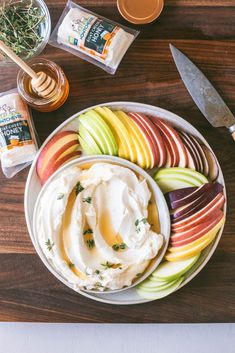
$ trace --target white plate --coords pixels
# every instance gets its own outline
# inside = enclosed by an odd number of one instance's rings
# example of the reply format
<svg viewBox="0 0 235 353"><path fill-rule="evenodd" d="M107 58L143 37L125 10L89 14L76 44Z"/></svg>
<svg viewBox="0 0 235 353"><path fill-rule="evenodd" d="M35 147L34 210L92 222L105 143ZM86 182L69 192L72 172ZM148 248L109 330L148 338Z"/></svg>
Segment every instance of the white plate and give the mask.
<svg viewBox="0 0 235 353"><path fill-rule="evenodd" d="M26 183L25 194L25 215L28 229L31 239L37 252L37 247L33 231L33 213L37 197L41 189L41 185L36 172L36 164L39 153L48 141L58 132L66 130L76 130L77 132L78 126L77 117L81 114L96 107L97 105L83 110L77 113L62 123L46 140L41 147L30 169ZM155 116L164 119L174 126L179 128L183 131L190 133L197 137L199 140L210 148L210 146L200 133L188 122L176 115L166 110L153 106L140 103L122 102L113 102L101 104L98 106L106 106L112 109L134 112L140 112L151 116ZM92 294L81 291L79 293L94 300L111 304L124 305L145 303L149 301L138 296L138 295L134 287L121 292L113 293ZM189 272L179 288L183 286L195 277L207 263L217 247L218 243L223 231L223 227L222 227L214 240L202 253L198 261ZM219 165L219 173L218 180L224 187L225 198L226 197L226 193L223 175ZM226 215L226 202L224 208L224 212ZM66 285L65 281L61 280ZM42 260L44 262L43 257Z"/></svg>

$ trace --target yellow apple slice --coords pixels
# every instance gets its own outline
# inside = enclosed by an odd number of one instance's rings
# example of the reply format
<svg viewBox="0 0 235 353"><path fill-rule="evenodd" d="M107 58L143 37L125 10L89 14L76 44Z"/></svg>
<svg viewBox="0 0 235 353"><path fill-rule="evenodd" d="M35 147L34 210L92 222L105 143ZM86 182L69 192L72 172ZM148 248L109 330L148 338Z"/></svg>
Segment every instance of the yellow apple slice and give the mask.
<svg viewBox="0 0 235 353"><path fill-rule="evenodd" d="M109 108L105 107L98 107L94 110L102 117L112 130L118 144L119 156L135 162L137 161L137 156L136 152L135 147L132 140L126 127L122 122Z"/></svg>
<svg viewBox="0 0 235 353"><path fill-rule="evenodd" d="M181 251L173 252L171 247L168 252L165 257L167 261L177 261L188 258L195 255L200 252L211 243L216 236L218 232L218 231L224 223L225 219L225 217L223 217L217 225L209 232L203 237L194 242L191 243L181 247Z"/></svg>
<svg viewBox="0 0 235 353"><path fill-rule="evenodd" d="M130 118L127 114L122 111L115 111L114 113L123 123L127 127L130 138L131 137L136 149L137 153L137 164L143 168L148 168L149 164L148 163L148 159L146 159L146 155L145 151L143 147L142 139L140 138L138 133L136 132L136 128L133 121ZM149 162L150 160L150 155L149 157Z"/></svg>
<svg viewBox="0 0 235 353"><path fill-rule="evenodd" d="M140 147L141 147L143 155L144 155L145 163L145 168L150 168L152 163L151 158L151 156L148 145L143 134L143 133L139 127L128 115L124 113L126 116L127 123L131 126L131 130L132 134L134 140L138 142Z"/></svg>

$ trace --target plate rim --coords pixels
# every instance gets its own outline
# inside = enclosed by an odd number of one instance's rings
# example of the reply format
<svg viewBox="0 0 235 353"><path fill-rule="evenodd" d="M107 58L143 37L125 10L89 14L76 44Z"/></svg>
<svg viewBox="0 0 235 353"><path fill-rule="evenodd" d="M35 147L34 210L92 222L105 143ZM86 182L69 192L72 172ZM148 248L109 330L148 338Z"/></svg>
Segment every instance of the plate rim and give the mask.
<svg viewBox="0 0 235 353"><path fill-rule="evenodd" d="M57 128L53 130L42 144L39 149L30 168L25 185L24 204L24 210L27 227L29 235L38 256L41 258L37 252L32 229L30 222L28 210L29 191L29 187L39 154L44 147L53 136L60 131L67 125L80 115L99 106L115 107L128 105L138 110L138 107L144 109L149 109L154 111L157 113L159 112L166 116L168 116L175 120L188 125L196 135L199 135L205 145L214 153L219 169L219 173L224 189L225 200L224 209L225 218L226 220L227 206L227 198L225 181L220 164L212 148L202 134L188 121L176 114L166 109L156 106L139 102L121 101L116 101L112 102L107 102L93 105L77 112L61 123ZM225 224L224 223L213 242L208 247L208 253L199 266L188 276L172 294L182 288L198 275L200 271L204 268L214 253L222 236ZM142 298L128 302L119 302L94 296L86 292L76 290L76 292L90 299L100 302L113 305L124 305L141 304L154 301L156 299L150 299L152 300ZM60 281L68 287L62 280ZM34 206L35 208L36 202Z"/></svg>

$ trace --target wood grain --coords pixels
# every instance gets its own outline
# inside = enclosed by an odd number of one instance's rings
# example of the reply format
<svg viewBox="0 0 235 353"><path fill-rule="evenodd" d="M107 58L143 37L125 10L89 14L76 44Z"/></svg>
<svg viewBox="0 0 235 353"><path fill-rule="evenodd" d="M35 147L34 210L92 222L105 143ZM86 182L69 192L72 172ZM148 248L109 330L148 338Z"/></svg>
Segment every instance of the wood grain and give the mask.
<svg viewBox="0 0 235 353"><path fill-rule="evenodd" d="M34 120L41 142L61 123L71 115L84 108L98 103L121 100L141 102L156 105L175 112L197 127L213 148L221 165L225 178L228 196L228 212L225 230L217 250L207 266L189 285L166 299L139 306L119 307L96 303L74 293L59 282L49 273L35 253L26 228L23 205L24 191L28 170L25 170L12 179L7 179L0 173L1 192L0 197L0 321L82 322L233 322L235 318L235 247L234 231L235 227L235 174L234 141L225 128L214 129L200 113L185 88L174 65L169 49L170 42L187 54L202 70L214 84L235 114L235 39L235 6L234 1L214 1L168 0L160 19L151 25L140 27L141 33L126 55L116 75L112 76L68 53L48 46L42 53L42 57L55 60L64 70L70 82L71 93L65 105L56 112L46 113L33 112ZM108 17L126 24L117 11L115 1L107 0L92 1L80 0L80 4ZM0 66L0 76L1 92L16 87L16 76L18 69L14 66L4 67ZM66 1L47 0L53 24L57 21Z"/></svg>

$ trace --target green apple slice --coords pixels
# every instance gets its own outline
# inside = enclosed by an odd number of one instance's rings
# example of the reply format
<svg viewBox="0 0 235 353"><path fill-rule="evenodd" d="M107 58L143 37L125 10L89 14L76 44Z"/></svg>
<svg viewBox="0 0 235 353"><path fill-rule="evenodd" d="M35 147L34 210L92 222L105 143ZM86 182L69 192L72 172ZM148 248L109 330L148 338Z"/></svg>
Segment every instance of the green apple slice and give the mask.
<svg viewBox="0 0 235 353"><path fill-rule="evenodd" d="M78 138L83 152L87 155L92 155L96 154L92 148L91 149L90 145L87 144L85 140L84 141L80 135Z"/></svg>
<svg viewBox="0 0 235 353"><path fill-rule="evenodd" d="M140 297L147 299L152 300L160 299L167 296L177 290L184 278L182 277L173 282L172 283L168 288L162 290L158 290L150 292L145 290L146 289L141 289L137 288L137 293L138 293Z"/></svg>
<svg viewBox="0 0 235 353"><path fill-rule="evenodd" d="M96 143L92 136L89 133L84 127L81 123L79 129L79 141L81 146L84 153L88 155L93 154L91 155L98 154L102 154L102 153L99 147Z"/></svg>
<svg viewBox="0 0 235 353"><path fill-rule="evenodd" d="M135 146L130 135L126 126L109 108L105 107L97 107L95 110L104 120L110 127L112 130L118 144L119 156L130 160L135 163L137 159L137 155L136 151Z"/></svg>
<svg viewBox="0 0 235 353"><path fill-rule="evenodd" d="M170 262L166 261L163 263L159 265L159 266L152 274L153 277L159 280L170 281L172 281L176 279L184 274L188 271L189 271L192 266L196 263L200 256L200 252L199 254L185 260L183 260L175 262Z"/></svg>
<svg viewBox="0 0 235 353"><path fill-rule="evenodd" d="M177 178L169 179L166 177L164 178L160 178L162 179L155 178L155 180L163 193L167 193L171 191L179 189L194 186L198 186L194 184L196 183L190 182L188 180Z"/></svg>
<svg viewBox="0 0 235 353"><path fill-rule="evenodd" d="M153 280L152 281L150 276L142 285L142 283L137 287L140 289L148 292L152 292L157 291L164 290L173 285L177 280L172 281L168 282L164 282L160 283Z"/></svg>
<svg viewBox="0 0 235 353"><path fill-rule="evenodd" d="M189 181L190 182L194 182L194 183L198 182L198 185L200 185L208 182L208 179L202 174L198 172L188 168L176 167L172 167L174 168L168 168L160 169L156 172L155 177L160 178L161 176L174 177L179 177Z"/></svg>
<svg viewBox="0 0 235 353"><path fill-rule="evenodd" d="M105 121L104 120L98 113L93 110L90 110L84 114L89 120L89 122L93 122L96 123L97 126L101 126L100 127L106 136L106 142L108 146L109 152L109 154L114 155L118 155L118 148L117 143L114 136L112 131Z"/></svg>

